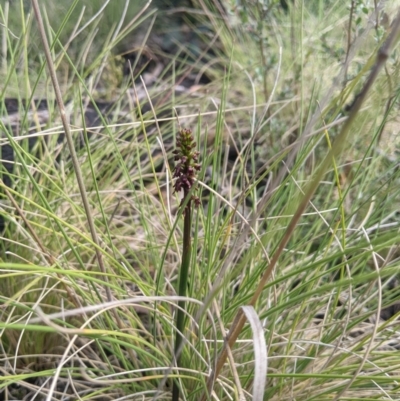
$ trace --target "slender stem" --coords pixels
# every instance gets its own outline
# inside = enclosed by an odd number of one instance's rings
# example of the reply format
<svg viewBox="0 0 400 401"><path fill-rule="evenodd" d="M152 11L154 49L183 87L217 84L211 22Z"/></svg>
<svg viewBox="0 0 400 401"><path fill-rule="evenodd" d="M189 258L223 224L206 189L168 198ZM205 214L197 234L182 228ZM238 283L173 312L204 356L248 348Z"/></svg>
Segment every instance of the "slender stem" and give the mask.
<svg viewBox="0 0 400 401"><path fill-rule="evenodd" d="M185 208L183 239L183 247L181 268L179 276L178 295L181 297L185 297L187 292L188 278L189 269L191 258L191 228L192 218L191 201L190 199ZM175 350L176 365L179 369L181 359L183 338L185 325L185 308L186 302L181 299L178 303L178 307L176 319L176 330L177 330L175 342ZM172 397L172 401L179 401L179 386L176 379L173 384ZM185 190L185 198L191 196L188 190Z"/></svg>
<svg viewBox="0 0 400 401"><path fill-rule="evenodd" d="M344 77L344 82L348 81L347 80L348 62L350 52L351 44L351 31L353 19L355 4L355 0L352 0L351 3L349 19L347 37L347 47L345 60L344 64L346 69L345 68Z"/></svg>
<svg viewBox="0 0 400 401"><path fill-rule="evenodd" d="M92 239L95 245L95 250L96 256L101 273L106 273L98 238L89 203L83 178L74 145L72 136L68 122L65 108L55 69L45 31L41 14L37 0L32 0L33 9L36 17L41 38L48 67L54 90L57 104L59 109L62 122L69 150L77 181L86 216ZM110 289L106 284L105 288L108 302L112 302L112 297ZM106 281L108 276L104 276Z"/></svg>

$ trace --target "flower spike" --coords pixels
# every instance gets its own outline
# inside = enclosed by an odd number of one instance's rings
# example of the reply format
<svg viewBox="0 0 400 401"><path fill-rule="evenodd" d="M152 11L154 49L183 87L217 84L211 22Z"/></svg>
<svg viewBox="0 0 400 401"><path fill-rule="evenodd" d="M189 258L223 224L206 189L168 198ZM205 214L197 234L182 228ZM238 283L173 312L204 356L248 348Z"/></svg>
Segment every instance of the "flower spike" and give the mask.
<svg viewBox="0 0 400 401"><path fill-rule="evenodd" d="M199 152L194 150L196 147L196 143L190 129L181 129L176 143L177 148L173 152L176 163L173 175L173 178L176 178L174 185L174 192L184 191L184 200L195 182L196 174L201 168L201 166L198 162ZM194 201L195 206L199 206L200 202L199 198L193 195L190 201Z"/></svg>

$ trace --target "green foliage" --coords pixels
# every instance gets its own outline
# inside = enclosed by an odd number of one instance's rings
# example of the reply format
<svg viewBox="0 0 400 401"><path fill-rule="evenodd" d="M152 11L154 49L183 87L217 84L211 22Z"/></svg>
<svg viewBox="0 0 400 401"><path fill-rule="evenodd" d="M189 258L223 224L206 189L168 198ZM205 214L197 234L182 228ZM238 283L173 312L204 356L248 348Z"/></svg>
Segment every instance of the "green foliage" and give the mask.
<svg viewBox="0 0 400 401"><path fill-rule="evenodd" d="M206 1L189 16L180 14L178 32L172 24L152 25L155 7L134 20L146 2L130 1L125 18L121 18L126 2L114 0L88 25L104 1L67 1L60 3L47 0L40 3L66 107L99 243L92 240L79 193L43 56L36 23L25 2L1 3L0 16L4 35L2 58L1 146L10 145L16 155L12 173L2 169L0 212L6 222L0 253L1 332L3 368L0 386L11 397L45 399L44 390L54 399L64 399L64 391L82 399L135 397L168 399L174 384L186 400L197 400L207 392L207 379L238 310L251 301L256 290L321 164L335 144L353 102L371 70L378 49L388 32L383 24L371 30L367 22L375 4L357 2L350 27L350 2L297 1L284 12L279 1ZM400 199L398 159L398 53L393 51L338 152L328 157L328 169L281 253L277 265L254 305L268 346L268 370L265 400L315 400L396 398L400 370L397 334L399 287L399 225L398 206ZM249 324L245 326L214 387L213 397L223 400L242 395L250 398L254 388L254 363L257 358ZM190 191L195 182L200 202L189 226L182 215L180 188ZM185 153L173 152L178 124L196 133ZM183 331L184 340L178 368L174 368L176 330ZM174 156L190 177L189 186L180 185L182 176L173 171ZM115 57L133 47L137 50L126 73L123 59ZM175 50L157 41L157 33L170 30L181 33L165 39ZM96 262L96 250L102 253L106 271L101 272ZM17 110L12 114L5 98L14 97ZM184 261L189 269L179 284L179 271ZM188 232L192 252L182 252ZM6 188L3 176L11 175L13 186ZM178 306L182 312L184 326L177 322ZM179 293L187 296L183 304L173 297ZM191 155L194 140L201 155ZM46 108L39 107L39 99L48 99ZM162 6L157 16L169 16ZM186 37L192 38L191 46L183 44ZM201 81L206 72L209 82Z"/></svg>

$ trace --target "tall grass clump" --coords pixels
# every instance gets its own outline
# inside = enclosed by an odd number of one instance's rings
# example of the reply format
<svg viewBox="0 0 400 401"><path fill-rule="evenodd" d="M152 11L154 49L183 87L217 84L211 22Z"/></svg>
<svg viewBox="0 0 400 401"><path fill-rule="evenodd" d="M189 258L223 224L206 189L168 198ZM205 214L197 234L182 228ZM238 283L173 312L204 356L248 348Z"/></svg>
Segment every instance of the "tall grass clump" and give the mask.
<svg viewBox="0 0 400 401"><path fill-rule="evenodd" d="M400 370L399 331L399 245L398 96L398 43L400 24L395 4L371 2L282 1L181 1L173 10L164 3L64 1L62 14L53 2L33 2L33 9L25 1L0 4L2 95L0 105L0 216L3 222L0 253L2 397L6 399L87 400L161 399L344 400L397 399Z"/></svg>

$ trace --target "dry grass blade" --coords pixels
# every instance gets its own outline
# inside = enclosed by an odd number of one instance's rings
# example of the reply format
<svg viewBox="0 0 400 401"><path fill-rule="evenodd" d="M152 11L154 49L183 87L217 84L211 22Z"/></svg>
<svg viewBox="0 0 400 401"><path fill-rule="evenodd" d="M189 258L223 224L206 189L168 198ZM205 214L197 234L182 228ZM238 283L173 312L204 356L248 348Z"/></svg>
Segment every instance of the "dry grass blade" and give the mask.
<svg viewBox="0 0 400 401"><path fill-rule="evenodd" d="M313 179L305 191L305 195L290 222L267 268L263 274L251 300L249 305L255 305L264 287L271 275L284 249L292 235L300 219L310 200L331 163L332 158L336 158L340 153L350 132L350 128L375 81L380 71L383 67L400 34L400 10L392 25L392 29L387 39L378 51L375 64L372 69L361 91L356 98L351 108L349 116L345 122L332 148L328 153L322 162ZM227 346L233 347L245 323L245 316L243 310L239 309L223 348L218 358L215 371L211 373L208 383L208 390L211 391L211 387L218 375L227 358ZM202 400L207 396L204 394Z"/></svg>
<svg viewBox="0 0 400 401"><path fill-rule="evenodd" d="M75 149L71 132L67 119L66 112L61 92L48 43L40 10L37 0L32 0L32 4L37 21L40 34L44 48L46 59L55 93L57 104L59 108L61 118L71 157L75 173L86 215L86 216L93 241L97 246L95 251L99 267L102 273L106 272L99 246L99 241L95 227L86 191L85 186L81 172L80 166ZM111 292L108 286L106 286L107 301L111 302L112 298Z"/></svg>
<svg viewBox="0 0 400 401"><path fill-rule="evenodd" d="M259 318L253 306L244 306L241 308L251 326L253 334L253 343L254 347L255 363L253 387L253 401L262 401L264 398L264 392L267 375L268 356L263 327Z"/></svg>

